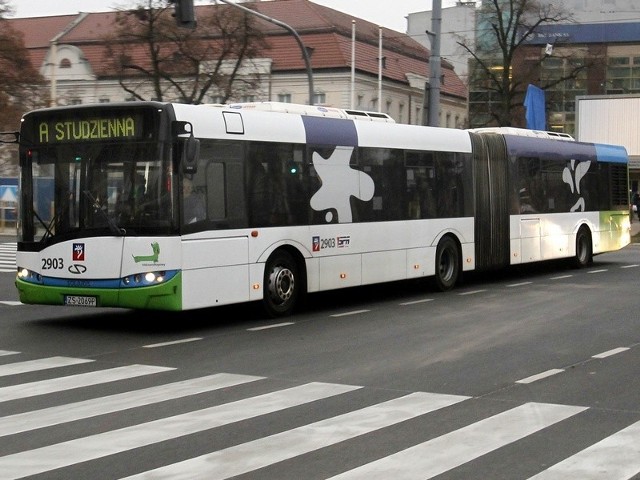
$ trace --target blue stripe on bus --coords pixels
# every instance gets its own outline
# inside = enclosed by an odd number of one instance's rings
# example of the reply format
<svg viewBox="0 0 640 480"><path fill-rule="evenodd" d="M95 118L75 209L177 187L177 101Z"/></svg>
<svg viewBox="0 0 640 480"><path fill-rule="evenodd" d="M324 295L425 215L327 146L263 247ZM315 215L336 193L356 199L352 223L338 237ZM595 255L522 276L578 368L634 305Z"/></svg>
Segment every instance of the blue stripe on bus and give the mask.
<svg viewBox="0 0 640 480"><path fill-rule="evenodd" d="M507 151L510 156L526 157L542 157L547 159L556 160L574 159L578 161L593 160L596 155L595 145L588 143L584 143L553 139L544 139L533 137L529 137L510 135L504 135L507 146Z"/></svg>
<svg viewBox="0 0 640 480"><path fill-rule="evenodd" d="M57 287L77 287L94 288L113 289L117 289L120 287L121 279L107 279L97 280L93 279L89 280L76 281L71 279L64 279L52 277L46 277L44 275L39 283L44 286ZM38 282L29 282L33 284Z"/></svg>
<svg viewBox="0 0 640 480"><path fill-rule="evenodd" d="M574 159L580 161L595 159L600 162L627 164L628 158L626 150L623 146L615 145L567 141L552 139L547 140L531 137L520 137L512 135L505 135L505 139L509 155L528 157L537 157L542 156L545 158L557 160L568 159Z"/></svg>
<svg viewBox="0 0 640 480"><path fill-rule="evenodd" d="M610 162L615 163L621 163L625 164L628 163L628 156L625 147L616 145L594 144L596 151L598 161Z"/></svg>
<svg viewBox="0 0 640 480"><path fill-rule="evenodd" d="M110 279L95 279L76 281L78 280L41 276L38 281L27 279L22 279L29 283L39 284L44 286L57 287L68 287L72 288L77 287L107 289L132 288L151 286L159 284L154 282L149 282L144 279L144 274L132 275L128 276L133 280L129 283L125 283L122 278ZM165 271L163 284L170 280L178 274L178 270ZM137 281L132 278L137 276L141 277Z"/></svg>
<svg viewBox="0 0 640 480"><path fill-rule="evenodd" d="M320 117L304 116L303 114L302 118L305 129L307 144L318 145L345 146L358 146L358 137L354 122L353 120Z"/></svg>

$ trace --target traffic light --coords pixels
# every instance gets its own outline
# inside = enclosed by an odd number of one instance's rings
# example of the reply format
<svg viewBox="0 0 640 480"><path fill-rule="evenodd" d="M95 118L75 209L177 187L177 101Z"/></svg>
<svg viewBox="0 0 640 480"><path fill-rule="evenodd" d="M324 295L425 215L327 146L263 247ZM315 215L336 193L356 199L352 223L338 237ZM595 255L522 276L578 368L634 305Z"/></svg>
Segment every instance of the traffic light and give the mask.
<svg viewBox="0 0 640 480"><path fill-rule="evenodd" d="M169 3L173 3L175 8L173 16L175 17L178 26L193 29L195 28L197 23L194 8L194 4L193 0L169 0Z"/></svg>

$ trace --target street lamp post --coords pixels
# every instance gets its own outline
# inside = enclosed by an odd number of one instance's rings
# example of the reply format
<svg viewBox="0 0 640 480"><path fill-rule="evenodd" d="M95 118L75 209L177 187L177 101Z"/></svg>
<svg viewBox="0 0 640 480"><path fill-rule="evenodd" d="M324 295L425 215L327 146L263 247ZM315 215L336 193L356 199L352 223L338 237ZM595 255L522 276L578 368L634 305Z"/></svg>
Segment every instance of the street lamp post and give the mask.
<svg viewBox="0 0 640 480"><path fill-rule="evenodd" d="M233 3L229 0L219 0L224 3L240 9L248 13L256 16L262 19L279 26L289 31L295 38L301 50L307 71L309 94L308 104L313 106L314 100L313 73L308 52L303 43L298 33L292 27L285 23L238 4Z"/></svg>

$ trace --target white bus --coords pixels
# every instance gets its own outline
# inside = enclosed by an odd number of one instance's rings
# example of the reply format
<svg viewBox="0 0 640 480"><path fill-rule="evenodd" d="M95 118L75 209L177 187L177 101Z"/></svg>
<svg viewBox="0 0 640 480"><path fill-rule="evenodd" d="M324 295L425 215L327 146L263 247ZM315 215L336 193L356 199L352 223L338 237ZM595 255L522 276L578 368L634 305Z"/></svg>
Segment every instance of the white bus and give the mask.
<svg viewBox="0 0 640 480"><path fill-rule="evenodd" d="M620 249L629 243L628 160L624 147L583 143L544 134L519 135L517 130L470 131L396 124L386 115L313 106L280 104L192 105L151 102L54 107L25 113L19 136L21 173L16 286L22 303L165 310L186 310L260 300L271 317L291 314L307 293L431 276L439 290L452 289L464 271L496 269L520 263L569 258L578 266L588 265L595 254Z"/></svg>

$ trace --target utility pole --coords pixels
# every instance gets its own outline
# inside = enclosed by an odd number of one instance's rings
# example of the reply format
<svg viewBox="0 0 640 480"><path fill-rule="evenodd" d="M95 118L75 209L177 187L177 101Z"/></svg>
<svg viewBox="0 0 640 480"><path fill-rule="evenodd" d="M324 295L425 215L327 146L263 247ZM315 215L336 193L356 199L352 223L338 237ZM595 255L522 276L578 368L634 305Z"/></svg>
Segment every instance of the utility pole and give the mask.
<svg viewBox="0 0 640 480"><path fill-rule="evenodd" d="M426 32L430 40L431 46L429 61L429 67L430 73L428 86L425 92L426 97L428 93L428 120L425 125L434 126L439 126L439 122L441 75L441 62L440 43L442 15L441 0L432 0L432 23L431 30Z"/></svg>

